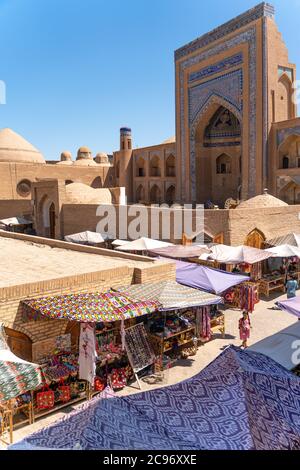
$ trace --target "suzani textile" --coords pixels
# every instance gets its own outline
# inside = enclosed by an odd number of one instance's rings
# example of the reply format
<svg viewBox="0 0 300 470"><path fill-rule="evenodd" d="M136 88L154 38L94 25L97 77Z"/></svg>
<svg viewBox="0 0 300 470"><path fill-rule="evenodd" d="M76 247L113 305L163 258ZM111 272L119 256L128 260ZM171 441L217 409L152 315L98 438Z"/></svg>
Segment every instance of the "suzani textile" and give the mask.
<svg viewBox="0 0 300 470"><path fill-rule="evenodd" d="M243 450L300 449L300 379L264 355L250 351L243 351L233 346L228 348L199 374L187 380L171 386L123 397L95 400L81 411L26 438L10 448L95 449L118 449L171 450L222 449Z"/></svg>
<svg viewBox="0 0 300 470"><path fill-rule="evenodd" d="M42 382L41 372L39 366L20 359L11 352L6 342L2 324L0 326L0 402L14 398L28 391L36 389Z"/></svg>
<svg viewBox="0 0 300 470"><path fill-rule="evenodd" d="M44 297L36 299L23 300L24 312L27 318L39 319L41 314L44 317L52 319L65 319L83 322L96 322L105 321L107 322L127 319L151 313L158 309L159 303L155 301L133 301L128 296L115 292L110 291L105 293L88 293L61 295L50 297Z"/></svg>

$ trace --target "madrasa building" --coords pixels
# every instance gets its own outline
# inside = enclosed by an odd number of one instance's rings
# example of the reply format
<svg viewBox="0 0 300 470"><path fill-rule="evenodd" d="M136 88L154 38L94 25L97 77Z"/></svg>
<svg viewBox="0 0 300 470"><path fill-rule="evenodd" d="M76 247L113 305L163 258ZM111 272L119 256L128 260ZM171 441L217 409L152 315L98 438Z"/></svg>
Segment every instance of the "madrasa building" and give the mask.
<svg viewBox="0 0 300 470"><path fill-rule="evenodd" d="M102 152L93 158L89 148L81 147L74 162L69 152L62 152L60 161L46 162L42 154L20 136L7 129L0 131L0 177L4 183L0 190L0 217L31 214L38 235L54 238L62 238L66 235L86 230L95 231L97 224L97 204L123 205L126 193L128 209L132 203L205 204L205 226L209 240L231 244L251 244L260 247L264 240L288 231L300 231L300 127L293 85L296 79L296 67L290 61L287 48L275 22L275 13L272 4L262 3L175 51L176 100L176 136L156 145L142 148L134 148L131 129L123 126L120 131L120 146L111 159ZM151 234L151 220L147 229ZM287 225L282 226L283 217Z"/></svg>

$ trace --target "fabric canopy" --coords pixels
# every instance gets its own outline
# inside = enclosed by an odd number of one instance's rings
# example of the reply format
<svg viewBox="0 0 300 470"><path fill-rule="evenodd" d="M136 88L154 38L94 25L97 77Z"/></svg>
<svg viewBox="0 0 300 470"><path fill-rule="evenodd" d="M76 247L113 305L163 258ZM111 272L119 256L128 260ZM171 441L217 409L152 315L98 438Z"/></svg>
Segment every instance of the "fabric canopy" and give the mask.
<svg viewBox="0 0 300 470"><path fill-rule="evenodd" d="M266 249L265 251L272 254L273 257L279 257L283 258L292 257L296 257L300 258L300 248L296 246L285 244L286 245L281 245L271 248Z"/></svg>
<svg viewBox="0 0 300 470"><path fill-rule="evenodd" d="M300 449L300 378L288 371L266 356L231 346L224 351L202 371L193 377L174 385L127 396L117 396L109 398L96 398L59 421L38 431L19 442L10 446L10 449L37 449L47 447L51 449L114 450L290 450Z"/></svg>
<svg viewBox="0 0 300 470"><path fill-rule="evenodd" d="M209 293L181 285L175 281L163 281L165 282L148 283L129 286L119 290L132 298L147 300L153 300L159 302L161 305L160 310L169 310L201 306L222 303L222 298Z"/></svg>
<svg viewBox="0 0 300 470"><path fill-rule="evenodd" d="M249 264L253 264L264 260L271 257L272 255L264 250L242 245L236 247L219 244L211 247L211 254L208 255L208 258L212 259L221 263L230 264L240 264L244 263Z"/></svg>
<svg viewBox="0 0 300 470"><path fill-rule="evenodd" d="M143 237L140 238L132 241L124 245L118 247L117 249L123 251L149 251L153 249L165 247L173 245L170 243Z"/></svg>
<svg viewBox="0 0 300 470"><path fill-rule="evenodd" d="M31 225L32 223L32 221L30 221L24 218L25 217L13 217L0 220L0 226L3 225L3 226L16 225Z"/></svg>
<svg viewBox="0 0 300 470"><path fill-rule="evenodd" d="M210 253L210 250L202 246L192 245L176 245L172 246L150 250L150 254L171 258L178 259L187 258L198 257L204 253Z"/></svg>
<svg viewBox="0 0 300 470"><path fill-rule="evenodd" d="M65 240L68 242L83 244L92 245L105 242L108 238L108 235L104 236L97 232L85 231L83 232L82 232L66 236L65 235Z"/></svg>
<svg viewBox="0 0 300 470"><path fill-rule="evenodd" d="M52 296L26 300L22 302L25 308L25 315L30 318L37 318L41 315L48 318L55 319L65 319L83 322L109 322L127 319L151 313L157 310L161 305L155 301L137 301L131 300L128 296L115 292L110 291L105 293L86 293L62 295Z"/></svg>
<svg viewBox="0 0 300 470"><path fill-rule="evenodd" d="M213 292L219 294L234 286L246 281L249 281L249 277L242 275L230 273L220 270L192 263L177 261L176 264L176 280L180 283L193 288L202 289L209 292Z"/></svg>
<svg viewBox="0 0 300 470"><path fill-rule="evenodd" d="M299 318L300 318L300 297L298 296L285 300L276 302L277 305L283 310L287 311L287 312L296 316Z"/></svg>
<svg viewBox="0 0 300 470"><path fill-rule="evenodd" d="M41 370L39 366L23 360L12 353L7 344L4 331L3 324L0 324L0 402L14 398L28 391L36 389L42 382Z"/></svg>
<svg viewBox="0 0 300 470"><path fill-rule="evenodd" d="M300 341L300 322L298 321L287 328L276 333L275 334L265 338L249 347L249 350L264 354L277 362L281 365L288 370L294 369L296 365L293 359L293 354L295 350L292 347L293 341Z"/></svg>
<svg viewBox="0 0 300 470"><path fill-rule="evenodd" d="M128 240L123 240L118 239L114 240L111 244L114 246L120 246L125 245L129 243Z"/></svg>
<svg viewBox="0 0 300 470"><path fill-rule="evenodd" d="M270 246L276 246L288 244L289 245L300 247L300 234L292 233L288 233L288 234L268 240L266 243Z"/></svg>

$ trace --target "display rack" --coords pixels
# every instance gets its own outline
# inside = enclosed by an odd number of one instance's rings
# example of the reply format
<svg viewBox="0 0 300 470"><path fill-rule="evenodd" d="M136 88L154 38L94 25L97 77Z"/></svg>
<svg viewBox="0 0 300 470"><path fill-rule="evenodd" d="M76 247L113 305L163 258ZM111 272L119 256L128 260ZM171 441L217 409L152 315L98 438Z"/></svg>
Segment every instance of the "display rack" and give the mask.
<svg viewBox="0 0 300 470"><path fill-rule="evenodd" d="M269 276L261 279L259 283L259 293L262 295L266 295L264 296L269 297L271 292L275 290L279 290L283 292L285 292L285 275L279 275L277 276Z"/></svg>

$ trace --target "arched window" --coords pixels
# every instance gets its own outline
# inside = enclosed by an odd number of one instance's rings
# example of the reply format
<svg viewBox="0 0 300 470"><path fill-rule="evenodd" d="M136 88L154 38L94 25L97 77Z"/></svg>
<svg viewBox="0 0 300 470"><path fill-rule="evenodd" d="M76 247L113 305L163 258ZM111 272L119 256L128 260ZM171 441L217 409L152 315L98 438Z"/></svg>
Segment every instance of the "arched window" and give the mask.
<svg viewBox="0 0 300 470"><path fill-rule="evenodd" d="M284 156L282 160L282 168L284 169L288 169L289 167L289 158L288 156Z"/></svg>
<svg viewBox="0 0 300 470"><path fill-rule="evenodd" d="M174 155L170 154L166 160L166 167L165 172L167 177L172 177L176 176L175 163L175 159Z"/></svg>
<svg viewBox="0 0 300 470"><path fill-rule="evenodd" d="M154 156L151 158L150 165L150 176L155 177L159 177L161 176L160 165L160 161L158 156Z"/></svg>
<svg viewBox="0 0 300 470"><path fill-rule="evenodd" d="M161 202L161 192L158 186L157 185L153 185L150 192L150 201L151 203L155 203L157 204Z"/></svg>
<svg viewBox="0 0 300 470"><path fill-rule="evenodd" d="M145 163L144 159L140 157L136 163L136 176L139 177L144 177L146 176Z"/></svg>
<svg viewBox="0 0 300 470"><path fill-rule="evenodd" d="M174 203L176 195L175 187L176 186L172 185L167 189L166 194L166 200L167 204L171 204L170 205Z"/></svg>
<svg viewBox="0 0 300 470"><path fill-rule="evenodd" d="M74 183L74 181L70 180L65 180L65 185L68 185Z"/></svg>
<svg viewBox="0 0 300 470"><path fill-rule="evenodd" d="M266 238L263 233L259 230L258 229L254 229L253 231L249 233L246 239L244 244L251 247L258 248L260 249L264 247L264 243L266 239Z"/></svg>
<svg viewBox="0 0 300 470"><path fill-rule="evenodd" d="M219 174L230 174L231 172L231 157L225 154L223 154L219 156L216 161L216 173Z"/></svg>
<svg viewBox="0 0 300 470"><path fill-rule="evenodd" d="M137 202L141 203L145 201L145 190L143 186L141 185L139 185L136 191L136 202Z"/></svg>

